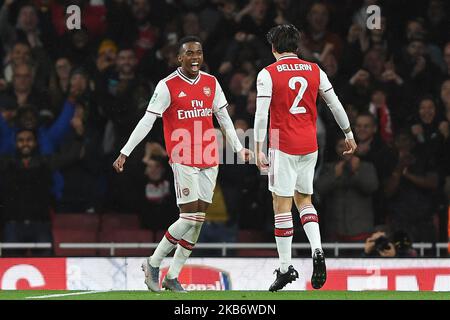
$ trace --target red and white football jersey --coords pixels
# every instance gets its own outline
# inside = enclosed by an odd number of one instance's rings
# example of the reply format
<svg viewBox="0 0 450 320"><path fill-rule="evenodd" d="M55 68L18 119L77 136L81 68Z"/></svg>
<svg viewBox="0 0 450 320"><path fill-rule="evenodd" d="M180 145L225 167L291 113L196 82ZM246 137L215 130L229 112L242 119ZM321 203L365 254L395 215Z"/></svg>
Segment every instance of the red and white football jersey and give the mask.
<svg viewBox="0 0 450 320"><path fill-rule="evenodd" d="M214 76L201 71L195 80L188 78L178 69L159 82L146 111L162 116L166 149L172 163L178 163L190 166L202 168L214 166L219 163L218 145L216 139L216 130L213 125L212 114L229 105L220 85Z"/></svg>
<svg viewBox="0 0 450 320"><path fill-rule="evenodd" d="M316 132L316 124L317 116L316 101L319 90L325 92L333 87L326 76L322 76L323 71L314 63L302 60L294 55L282 56L279 60L260 71L257 82L257 97L270 99L269 147L293 155L304 155L317 151L318 147Z"/></svg>

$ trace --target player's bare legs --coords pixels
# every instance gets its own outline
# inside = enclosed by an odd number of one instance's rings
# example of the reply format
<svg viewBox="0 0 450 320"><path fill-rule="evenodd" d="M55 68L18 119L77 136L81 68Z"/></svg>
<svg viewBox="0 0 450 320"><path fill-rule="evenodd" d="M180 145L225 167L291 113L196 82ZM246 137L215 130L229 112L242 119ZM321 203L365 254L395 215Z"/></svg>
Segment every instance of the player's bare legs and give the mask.
<svg viewBox="0 0 450 320"><path fill-rule="evenodd" d="M313 261L313 272L311 282L313 288L320 289L324 284L326 280L326 271L325 260L321 244L320 231L317 212L312 203L311 195L302 193L295 191L294 200L300 215L300 219L311 246Z"/></svg>
<svg viewBox="0 0 450 320"><path fill-rule="evenodd" d="M279 196L272 192L275 226L275 236L280 263L280 268L275 270L276 275L276 279L269 288L270 291L277 291L283 288L286 284L290 283L298 278L298 273L291 264L292 258L292 250L293 226L291 210L292 206L292 197L287 197Z"/></svg>

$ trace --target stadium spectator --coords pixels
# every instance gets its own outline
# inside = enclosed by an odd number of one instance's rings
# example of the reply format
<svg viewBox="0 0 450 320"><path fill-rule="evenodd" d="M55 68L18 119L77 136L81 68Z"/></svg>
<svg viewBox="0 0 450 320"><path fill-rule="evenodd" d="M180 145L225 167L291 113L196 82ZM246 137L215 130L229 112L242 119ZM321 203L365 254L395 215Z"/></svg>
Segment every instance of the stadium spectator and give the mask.
<svg viewBox="0 0 450 320"><path fill-rule="evenodd" d="M221 1L218 5L220 16L214 29L210 33L205 43L205 51L210 52L208 58L208 64L213 72L216 72L222 62L228 46L233 40L238 28L238 23L235 19L238 12L238 5L236 0ZM225 69L231 69L232 65L229 63L223 66L222 74L229 70Z"/></svg>
<svg viewBox="0 0 450 320"><path fill-rule="evenodd" d="M53 111L54 110L58 110L63 103L66 96L69 90L70 84L70 77L73 66L70 60L66 57L60 57L55 61L50 78L48 87L48 91Z"/></svg>
<svg viewBox="0 0 450 320"><path fill-rule="evenodd" d="M48 127L43 125L39 121L39 112L35 107L30 105L21 107L18 111L16 120L16 124L12 126L8 125L2 115L0 118L0 129L3 134L0 141L0 154L13 154L15 149L15 136L17 131L21 128L26 128L32 130L37 130L39 149L42 154L50 154L54 152L59 145L63 142L64 138L70 127L70 121L74 112L74 105L69 99L65 101L63 110L57 119Z"/></svg>
<svg viewBox="0 0 450 320"><path fill-rule="evenodd" d="M70 121L71 129L65 138L59 152L69 152L72 144L77 142L82 136L82 157L73 161L70 165L65 166L60 172L64 180L61 198L59 200L56 207L56 212L96 212L102 207L105 189L101 182L105 177L105 162L104 155L100 147L103 137L103 121L96 112L95 106L86 101L78 99L75 104L75 110L74 115Z"/></svg>
<svg viewBox="0 0 450 320"><path fill-rule="evenodd" d="M395 62L399 75L407 83L407 90L410 94L411 101L413 101L419 97L433 91L436 85L438 79L435 75L440 74L438 67L431 62L426 50L426 43L424 38L420 36L417 36L410 38L408 44L402 48L402 50Z"/></svg>
<svg viewBox="0 0 450 320"><path fill-rule="evenodd" d="M437 114L436 105L432 97L428 96L420 99L418 106L418 115L415 116L411 122L411 132L415 138L417 144L422 147L423 151L435 154L442 147L443 139L440 128L443 119Z"/></svg>
<svg viewBox="0 0 450 320"><path fill-rule="evenodd" d="M448 3L444 3L444 1L440 0L430 0L427 7L426 16L425 16L427 28L432 41L438 45L443 45L448 39L448 34L449 24Z"/></svg>
<svg viewBox="0 0 450 320"><path fill-rule="evenodd" d="M86 70L89 74L93 74L95 69L95 53L93 49L95 46L93 39L89 35L87 29L82 25L80 29L67 30L60 38L58 50L57 51L58 55L67 57L71 61L75 67L80 67Z"/></svg>
<svg viewBox="0 0 450 320"><path fill-rule="evenodd" d="M113 139L114 153L124 144L127 137L132 130L136 122L142 115L147 104L151 90L151 84L136 72L138 63L137 58L132 48L128 47L124 47L119 49L115 63L103 72L97 85L97 92L99 96L99 101L100 107L104 115L112 122L114 135L106 138Z"/></svg>
<svg viewBox="0 0 450 320"><path fill-rule="evenodd" d="M132 0L131 3L131 9L134 22L134 25L129 26L134 29L132 33L133 37L132 39L136 56L138 61L140 61L146 52L154 47L158 40L160 32L159 28L151 23L152 19L149 19L151 13L153 1L145 0Z"/></svg>
<svg viewBox="0 0 450 320"><path fill-rule="evenodd" d="M31 48L29 46L26 42L16 42L13 46L6 60L6 64L3 69L2 77L8 85L12 83L13 75L13 66L21 64L31 64L32 62Z"/></svg>
<svg viewBox="0 0 450 320"><path fill-rule="evenodd" d="M412 135L407 131L403 131L398 133L395 139L395 146L398 153L398 162L392 175L389 185L386 189L387 203L387 220L389 225L394 232L400 230L408 230L408 233L415 242L432 242L437 240L437 229L435 223L437 208L435 193L438 186L438 175L435 156L423 150L415 141Z"/></svg>
<svg viewBox="0 0 450 320"><path fill-rule="evenodd" d="M321 61L320 56L326 51L330 51L338 61L341 57L343 48L343 42L339 35L329 30L330 13L328 8L322 1L315 1L310 7L306 18L307 24L304 36L300 50L304 58L309 59L315 59Z"/></svg>
<svg viewBox="0 0 450 320"><path fill-rule="evenodd" d="M12 125L13 125L14 121L17 111L17 105L16 100L12 97L1 92L0 97L0 119L3 118L6 125L7 126L1 126L0 124L0 137L4 137L7 133L7 128ZM6 128L6 133L5 131Z"/></svg>
<svg viewBox="0 0 450 320"><path fill-rule="evenodd" d="M15 97L18 105L21 106L29 104L35 105L40 110L50 110L49 98L46 93L38 89L34 84L35 77L36 73L36 69L30 64L22 63L23 64L14 65L12 69L13 73L11 86L4 91L10 95Z"/></svg>
<svg viewBox="0 0 450 320"><path fill-rule="evenodd" d="M345 148L345 140L341 138L337 140L335 147L337 157L336 161L326 163L320 175L315 184L324 208L325 236L329 241L340 241L344 242L364 240L372 230L374 226L373 194L378 188L378 180L375 168L373 164L365 161L361 161L359 157L354 155L343 155Z"/></svg>
<svg viewBox="0 0 450 320"><path fill-rule="evenodd" d="M100 44L98 49L98 53L96 63L96 71L100 73L104 71L108 68L114 65L116 62L118 48L116 44L116 43L111 40L107 39L104 39Z"/></svg>
<svg viewBox="0 0 450 320"><path fill-rule="evenodd" d="M177 219L178 213L178 209L176 205L172 174L167 162L167 156L164 149L158 144L159 148L152 152L147 152L146 156L143 160L145 163L145 179L142 185L142 198L139 212L142 226L148 229L152 229L155 233L166 228L166 225Z"/></svg>
<svg viewBox="0 0 450 320"><path fill-rule="evenodd" d="M397 159L393 150L390 149L382 140L377 132L377 122L373 115L369 113L360 113L356 119L355 129L356 139L358 143L358 149L356 150L356 154L362 161L366 161L371 163L375 166L379 184L379 188L374 196L375 224L384 224L385 206L384 195L385 189L392 179L392 174L397 163Z"/></svg>
<svg viewBox="0 0 450 320"><path fill-rule="evenodd" d="M32 48L47 46L51 43L48 38L50 35L46 32L48 30L40 28L40 17L37 9L32 2L28 2L14 3L14 0L8 0L4 2L0 12L0 38L5 46L10 49L16 41L27 41ZM16 21L16 27L12 26L8 21ZM17 12L17 17L12 17L13 12Z"/></svg>
<svg viewBox="0 0 450 320"><path fill-rule="evenodd" d="M81 156L81 142L75 141L71 146L69 152L47 156L39 155L37 136L35 131L28 129L22 129L17 132L16 139L16 155L0 157L1 199L3 209L2 218L4 223L3 236L2 242L51 242L50 208L52 203L51 195L52 171L63 167ZM43 254L50 254L46 250Z"/></svg>
<svg viewBox="0 0 450 320"><path fill-rule="evenodd" d="M349 78L347 82L341 85L342 87L341 91L345 97L345 101L352 104L360 111L365 110L370 101L370 94L373 90L373 86L370 73L366 70L361 68L354 73Z"/></svg>
<svg viewBox="0 0 450 320"><path fill-rule="evenodd" d="M405 32L406 40L408 41L412 39L417 36L424 38L429 37L428 32L424 24L425 22L422 18L416 19L408 20L406 24L406 28ZM444 71L446 70L441 50L437 44L431 42L427 42L426 49L429 55L432 62L437 66Z"/></svg>

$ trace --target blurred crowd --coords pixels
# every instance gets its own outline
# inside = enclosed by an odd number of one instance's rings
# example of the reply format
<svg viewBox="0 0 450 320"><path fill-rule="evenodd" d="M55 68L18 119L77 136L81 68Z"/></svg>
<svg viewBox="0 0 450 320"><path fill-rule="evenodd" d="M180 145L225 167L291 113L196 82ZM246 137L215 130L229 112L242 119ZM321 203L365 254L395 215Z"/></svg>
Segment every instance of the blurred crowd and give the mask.
<svg viewBox="0 0 450 320"><path fill-rule="evenodd" d="M114 174L111 165L145 110L156 84L177 67L177 41L187 34L202 38L205 60L204 70L216 76L224 89L229 105L228 110L237 129L252 129L256 103L256 76L260 69L275 61L264 35L274 25L291 22L303 32L299 57L317 63L326 72L347 112L358 144L357 154L342 157L345 146L342 133L324 102L318 99L318 136L320 151L316 170L314 202L319 211L323 241L364 242L382 225L387 235L408 235L409 242L447 242L448 209L450 196L450 4L446 0L392 1L362 0L319 1L269 0L38 0L32 1L0 0L0 189L1 236L3 241L51 241L51 214L106 212L139 213L143 227L154 230L164 229L178 217L171 173L164 147L161 119L157 122L148 137L129 157L124 174ZM257 230L273 241L273 217L271 196L267 189L267 177L260 175L255 165L222 165L220 169L215 195L200 241L238 241L239 230ZM81 29L69 30L66 25L66 7L75 4L81 8ZM368 30L366 8L370 5L381 6L380 28ZM294 241L306 241L299 223Z"/></svg>

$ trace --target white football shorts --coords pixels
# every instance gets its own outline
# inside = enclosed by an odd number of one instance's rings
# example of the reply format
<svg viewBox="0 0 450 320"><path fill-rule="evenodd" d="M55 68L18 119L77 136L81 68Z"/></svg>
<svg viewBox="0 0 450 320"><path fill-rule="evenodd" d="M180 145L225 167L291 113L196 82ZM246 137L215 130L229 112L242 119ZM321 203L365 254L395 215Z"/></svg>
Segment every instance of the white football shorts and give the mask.
<svg viewBox="0 0 450 320"><path fill-rule="evenodd" d="M269 149L269 190L279 196L289 197L294 196L294 192L295 190L301 193L310 195L313 194L313 181L316 163L318 156L318 151L304 155L291 155L283 152L277 149Z"/></svg>
<svg viewBox="0 0 450 320"><path fill-rule="evenodd" d="M171 165L174 175L174 183L177 201L177 205L185 204L199 200L209 203L212 203L213 194L218 173L218 166L203 168L192 167L176 163L172 163Z"/></svg>

